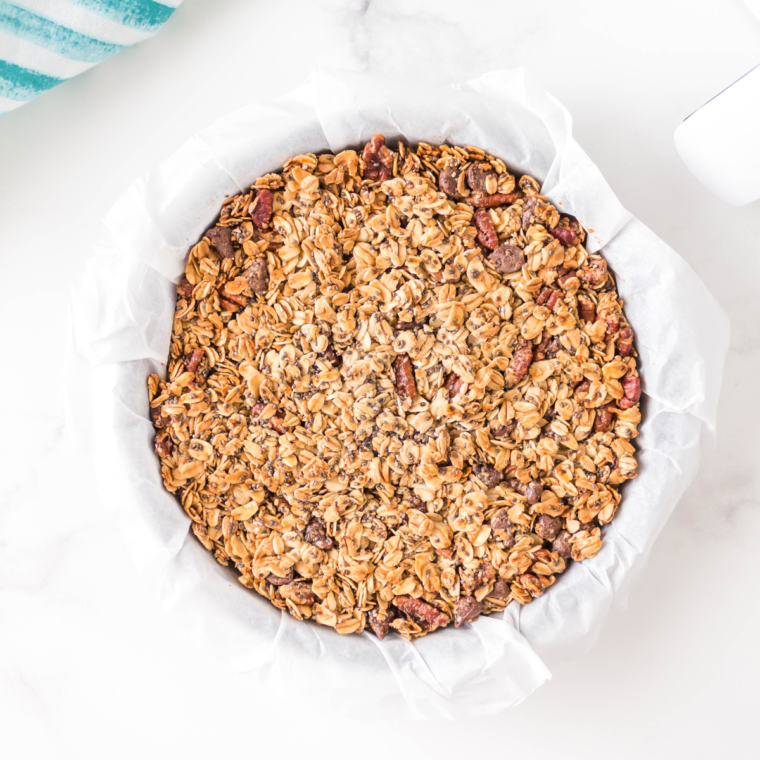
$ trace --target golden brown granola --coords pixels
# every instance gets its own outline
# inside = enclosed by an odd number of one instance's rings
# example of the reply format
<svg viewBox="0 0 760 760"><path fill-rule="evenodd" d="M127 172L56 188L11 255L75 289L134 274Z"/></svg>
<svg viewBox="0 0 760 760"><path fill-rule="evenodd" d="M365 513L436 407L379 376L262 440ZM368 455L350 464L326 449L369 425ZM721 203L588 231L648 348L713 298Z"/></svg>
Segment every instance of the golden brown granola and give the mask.
<svg viewBox="0 0 760 760"><path fill-rule="evenodd" d="M242 583L301 620L309 618L347 634L371 628L381 639L392 629L410 638L538 597L571 562L594 556L602 545L601 527L611 521L620 503L619 485L637 474L632 439L638 434L640 387L631 332L605 260L584 250L585 230L550 204L533 177L512 175L502 161L474 147L387 145L379 134L361 152L299 156L224 203L219 220L191 250L178 294L166 381L151 374L148 386L163 481L191 518L194 534L221 564L234 563Z"/></svg>

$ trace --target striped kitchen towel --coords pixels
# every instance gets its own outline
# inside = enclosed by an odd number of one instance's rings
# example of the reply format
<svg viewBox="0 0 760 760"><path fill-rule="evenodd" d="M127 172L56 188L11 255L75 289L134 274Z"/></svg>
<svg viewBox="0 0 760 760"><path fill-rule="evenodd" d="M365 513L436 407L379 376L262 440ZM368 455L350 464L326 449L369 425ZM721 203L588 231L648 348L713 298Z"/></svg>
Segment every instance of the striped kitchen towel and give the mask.
<svg viewBox="0 0 760 760"><path fill-rule="evenodd" d="M65 80L82 72L128 46L152 36L170 16L182 0L0 0L0 114L12 110Z"/></svg>

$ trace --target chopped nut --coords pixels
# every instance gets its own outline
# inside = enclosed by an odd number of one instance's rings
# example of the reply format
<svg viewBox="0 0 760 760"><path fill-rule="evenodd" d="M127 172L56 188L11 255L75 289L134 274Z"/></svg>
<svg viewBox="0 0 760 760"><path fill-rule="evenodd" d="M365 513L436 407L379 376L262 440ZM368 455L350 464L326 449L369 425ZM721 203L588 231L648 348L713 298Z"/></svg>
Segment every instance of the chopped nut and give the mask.
<svg viewBox="0 0 760 760"><path fill-rule="evenodd" d="M501 600L506 599L510 596L510 586L504 581L500 579L496 581L493 589L489 595L489 598Z"/></svg>
<svg viewBox="0 0 760 760"><path fill-rule="evenodd" d="M405 614L417 623L425 623L439 627L444 627L448 625L449 621L448 617L435 607L420 599L416 599L410 596L403 595L393 598L393 604L404 614Z"/></svg>
<svg viewBox="0 0 760 760"><path fill-rule="evenodd" d="M497 427L492 429L492 433L493 437L498 438L504 438L509 436L515 429L517 425L516 421L513 420L505 425Z"/></svg>
<svg viewBox="0 0 760 760"><path fill-rule="evenodd" d="M211 245L216 248L220 255L225 258L232 257L234 254L232 243L232 232L230 228L217 226L207 230L206 235Z"/></svg>
<svg viewBox="0 0 760 760"><path fill-rule="evenodd" d="M576 244L577 240L577 234L575 230L564 227L555 227L555 228L548 230L553 236L561 241L563 245L568 247Z"/></svg>
<svg viewBox="0 0 760 760"><path fill-rule="evenodd" d="M509 373L515 382L525 377L533 360L533 346L527 345L516 350L508 369Z"/></svg>
<svg viewBox="0 0 760 760"><path fill-rule="evenodd" d="M185 358L185 365L188 372L195 372L198 368L204 356L204 349L199 348L190 352Z"/></svg>
<svg viewBox="0 0 760 760"><path fill-rule="evenodd" d="M185 298L190 298L192 295L194 289L193 286L188 279L184 274L180 282L177 286L177 294Z"/></svg>
<svg viewBox="0 0 760 760"><path fill-rule="evenodd" d="M621 385L623 386L624 396L619 402L619 407L623 410L631 408L639 401L641 394L641 384L638 376L634 371L630 371L623 377Z"/></svg>
<svg viewBox="0 0 760 760"><path fill-rule="evenodd" d="M366 165L364 173L364 177L372 181L378 181L383 182L389 179L393 176L393 168L394 158L393 153L385 146L385 137L380 134L376 134L365 147L362 156L362 158Z"/></svg>
<svg viewBox="0 0 760 760"><path fill-rule="evenodd" d="M561 296L561 292L552 288L543 288L539 294L536 300L537 305L543 305L545 304L548 309L553 310L554 306Z"/></svg>
<svg viewBox="0 0 760 760"><path fill-rule="evenodd" d="M249 213L252 221L255 226L260 229L265 229L269 227L273 212L273 207L274 197L271 191L265 187L258 190L255 200L249 206Z"/></svg>
<svg viewBox="0 0 760 760"><path fill-rule="evenodd" d="M266 258L260 257L254 260L250 267L246 270L245 275L249 286L254 293L267 293L269 286L269 275Z"/></svg>
<svg viewBox="0 0 760 760"><path fill-rule="evenodd" d="M292 582L294 577L294 570L291 568L286 571L284 575L279 575L275 573L270 573L266 579L269 583L275 586L286 586Z"/></svg>
<svg viewBox="0 0 760 760"><path fill-rule="evenodd" d="M304 535L305 540L323 550L329 550L333 548L333 539L327 535L325 521L319 517L312 517L306 527Z"/></svg>
<svg viewBox="0 0 760 760"><path fill-rule="evenodd" d="M613 416L612 410L616 407L614 404L610 404L596 409L596 415L594 421L594 432L606 432L609 428L612 422Z"/></svg>
<svg viewBox="0 0 760 760"><path fill-rule="evenodd" d="M491 466L478 464L473 466L472 470L474 475L485 484L488 489L493 488L501 482L503 478L503 472Z"/></svg>
<svg viewBox="0 0 760 760"><path fill-rule="evenodd" d="M514 480L509 483L515 490L526 498L529 504L535 504L540 501L543 490L543 484L538 481L533 481L526 483L522 483L516 480Z"/></svg>
<svg viewBox="0 0 760 760"><path fill-rule="evenodd" d="M154 442L155 451L159 457L168 457L173 452L173 445L170 437L168 433L164 431L156 434Z"/></svg>
<svg viewBox="0 0 760 760"><path fill-rule="evenodd" d="M483 604L471 596L466 596L460 598L456 604L454 614L454 622L455 628L459 628L465 623L474 621L483 611Z"/></svg>
<svg viewBox="0 0 760 760"><path fill-rule="evenodd" d="M624 358L628 356L632 352L634 335L633 331L630 327L626 326L620 332L616 345L618 354Z"/></svg>
<svg viewBox="0 0 760 760"><path fill-rule="evenodd" d="M278 582L273 585L280 585L280 592L282 597L289 600L298 605L312 605L315 601L315 596L310 586L305 583L298 583L281 585Z"/></svg>
<svg viewBox="0 0 760 760"><path fill-rule="evenodd" d="M417 394L416 387L416 383L411 362L408 355L401 354L396 357L394 363L395 383L398 394L404 396L411 398L415 398Z"/></svg>
<svg viewBox="0 0 760 760"><path fill-rule="evenodd" d="M594 288L598 288L606 282L608 277L607 268L607 262L602 259L592 259L587 266L582 267L577 274L578 278L590 287Z"/></svg>
<svg viewBox="0 0 760 760"><path fill-rule="evenodd" d="M453 371L447 377L444 386L449 392L449 396L452 400L459 394L462 389L467 387L467 383Z"/></svg>
<svg viewBox="0 0 760 760"><path fill-rule="evenodd" d="M479 209L475 212L474 219L475 225L478 231L477 240L484 247L490 249L495 249L499 245L498 238L494 225L487 210L483 209Z"/></svg>
<svg viewBox="0 0 760 760"><path fill-rule="evenodd" d="M383 610L376 607L371 610L367 613L368 622L372 630L379 639L383 640L390 630L392 621L397 617L392 607L388 607Z"/></svg>
<svg viewBox="0 0 760 760"><path fill-rule="evenodd" d="M571 541L572 535L567 531L563 529L557 536L552 545L552 551L556 553L561 557L568 559L571 557L571 547L572 549Z"/></svg>
<svg viewBox="0 0 760 760"><path fill-rule="evenodd" d="M594 322L596 319L596 313L595 306L592 300L586 296L579 294L577 298L578 302L578 309L581 319L587 322Z"/></svg>
<svg viewBox="0 0 760 760"><path fill-rule="evenodd" d="M497 193L489 195L477 192L468 197L468 201L471 205L477 208L492 208L505 205L510 205L522 196L520 193L515 193L503 194Z"/></svg>

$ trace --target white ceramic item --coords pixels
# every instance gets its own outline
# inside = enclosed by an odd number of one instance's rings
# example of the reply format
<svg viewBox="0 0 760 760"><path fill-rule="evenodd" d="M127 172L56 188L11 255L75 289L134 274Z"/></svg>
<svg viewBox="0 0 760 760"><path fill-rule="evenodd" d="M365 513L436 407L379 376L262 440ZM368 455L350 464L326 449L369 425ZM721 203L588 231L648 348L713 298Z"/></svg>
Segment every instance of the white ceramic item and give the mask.
<svg viewBox="0 0 760 760"><path fill-rule="evenodd" d="M760 79L760 64L713 98L684 120L675 133L676 148L686 165L704 186L721 199L733 205L745 205L760 198Z"/></svg>

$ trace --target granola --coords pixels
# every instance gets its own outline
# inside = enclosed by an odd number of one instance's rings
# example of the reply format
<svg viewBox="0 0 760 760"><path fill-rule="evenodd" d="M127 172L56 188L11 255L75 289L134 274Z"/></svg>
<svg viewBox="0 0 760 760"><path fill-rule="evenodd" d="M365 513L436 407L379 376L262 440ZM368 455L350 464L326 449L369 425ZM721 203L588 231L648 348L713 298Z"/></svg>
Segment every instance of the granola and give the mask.
<svg viewBox="0 0 760 760"><path fill-rule="evenodd" d="M395 632L411 639L452 623L458 628L513 601L523 605L542 594L572 562L595 556L602 545L602 527L612 520L621 501L619 486L636 475L635 449L641 389L632 334L605 259L584 249L585 230L541 195L536 179L511 173L503 161L473 147L389 145L377 134L361 152L299 156L224 203L218 221L191 250L178 292L166 380L152 374L147 383L162 478L191 519L194 535L223 565L234 565L240 582L299 619L312 619L345 634L370 630L381 639Z"/></svg>

